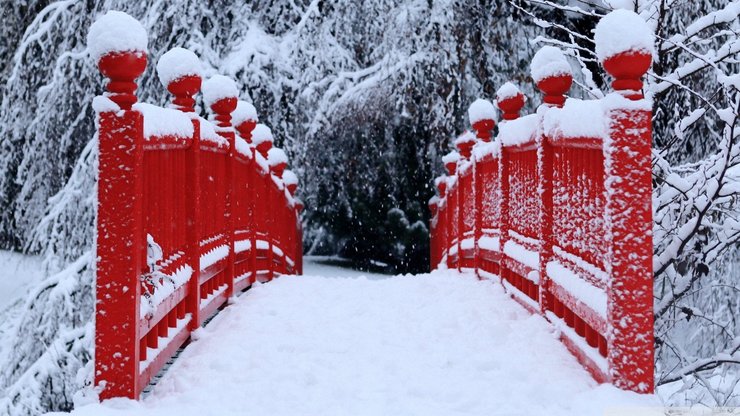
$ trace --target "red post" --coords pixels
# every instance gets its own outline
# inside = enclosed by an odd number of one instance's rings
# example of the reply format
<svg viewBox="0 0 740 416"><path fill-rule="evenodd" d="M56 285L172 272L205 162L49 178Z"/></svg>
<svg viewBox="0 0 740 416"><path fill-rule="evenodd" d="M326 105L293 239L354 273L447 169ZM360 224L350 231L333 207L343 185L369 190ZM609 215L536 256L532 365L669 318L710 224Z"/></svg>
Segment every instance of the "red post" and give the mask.
<svg viewBox="0 0 740 416"><path fill-rule="evenodd" d="M547 137L542 136L538 138L540 142L538 153L539 180L540 208L540 229L539 272L540 276L539 293L540 308L543 313L547 310L552 310L550 280L547 274L547 264L551 261L553 254L554 237L553 232L553 174L554 152L552 145ZM562 107L566 100L565 95L572 84L572 74L561 74L556 76L544 78L537 83L538 88L545 94L545 104L554 107Z"/></svg>
<svg viewBox="0 0 740 416"><path fill-rule="evenodd" d="M642 393L652 393L654 389L654 349L652 239L651 124L652 116L650 103L641 99L641 79L650 67L652 57L648 52L628 51L608 58L603 64L605 68L615 79L613 85L618 92L607 97L604 101L609 110L609 140L605 150L607 173L607 210L610 266L611 270L608 291L608 357L610 377L617 387Z"/></svg>
<svg viewBox="0 0 740 416"><path fill-rule="evenodd" d="M480 271L480 250L478 244L482 236L483 210L483 193L485 184L483 183L482 174L479 169L477 160L473 158L472 186L474 194L474 264L476 275L480 278L479 269ZM484 118L478 120L472 125L477 137L481 142L488 143L491 139L492 131L495 127L495 121L492 119Z"/></svg>
<svg viewBox="0 0 740 416"><path fill-rule="evenodd" d="M135 91L137 86L134 80L144 72L147 61L145 52L114 52L104 56L97 62L100 70L108 79L108 97L122 109L120 113L112 108L103 109L99 115L98 135L99 157L97 240L96 292L95 384L103 388L100 394L101 399L116 397L139 398L139 361L140 357L139 330L141 289L140 280L143 249L142 211L143 115L130 109L136 101Z"/></svg>
<svg viewBox="0 0 740 416"><path fill-rule="evenodd" d="M249 234L251 244L249 261L252 274L250 278L250 284L256 282L257 266L256 244L257 239L255 218L256 214L255 176L257 173L257 166L254 160L254 149L252 155L252 161L249 165L250 171L247 175L247 186L250 191L249 200L247 202ZM241 138L251 145L252 142L252 133L258 121L256 117L243 117L233 120L235 127ZM246 102L238 100L236 112L242 107L248 110L243 112L247 115L252 112L253 106Z"/></svg>
<svg viewBox="0 0 740 416"><path fill-rule="evenodd" d="M200 123L194 111L195 101L192 97L200 91L202 80L199 75L189 75L174 80L167 85L167 90L174 95L173 103L179 110L192 115L193 133L191 145L187 151L186 162L187 203L186 208L186 231L188 264L192 267L193 272L188 283L188 296L186 302L186 310L190 315L189 330L193 331L198 328L200 320L200 257L201 253L200 246L200 223L201 219L200 212Z"/></svg>
<svg viewBox="0 0 740 416"><path fill-rule="evenodd" d="M226 96L220 98L210 103L210 109L214 116L215 121L217 125L217 133L229 141L228 162L225 181L226 196L224 217L226 226L227 244L229 251L225 278L227 285L226 294L227 298L233 296L234 284L235 250L234 251L235 232L232 197L234 185L233 181L235 165L235 133L231 123L231 113L236 109L237 103L237 97L234 92L234 95ZM205 87L208 88L215 78L217 83L228 83L233 84L233 81L223 76L215 76L209 80Z"/></svg>

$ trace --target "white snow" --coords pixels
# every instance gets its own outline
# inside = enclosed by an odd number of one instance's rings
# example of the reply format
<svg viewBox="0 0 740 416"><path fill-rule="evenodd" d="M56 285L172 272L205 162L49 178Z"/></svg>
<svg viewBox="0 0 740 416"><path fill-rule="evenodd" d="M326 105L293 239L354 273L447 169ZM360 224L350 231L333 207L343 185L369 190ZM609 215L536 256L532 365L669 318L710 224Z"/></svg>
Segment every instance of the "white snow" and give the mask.
<svg viewBox="0 0 740 416"><path fill-rule="evenodd" d="M544 132L548 137L555 138L602 138L607 135L609 119L606 116L603 108L598 100L584 100L568 98L562 108L552 107L544 112L543 123Z"/></svg>
<svg viewBox="0 0 740 416"><path fill-rule="evenodd" d="M480 142L476 144L473 148L472 153L472 159L478 161L483 159L489 155L498 156L500 152L500 146L498 142L493 141L491 142Z"/></svg>
<svg viewBox="0 0 740 416"><path fill-rule="evenodd" d="M493 251L497 252L500 251L500 241L499 237L492 237L484 236L478 239L478 246L482 249L489 251Z"/></svg>
<svg viewBox="0 0 740 416"><path fill-rule="evenodd" d="M279 148L273 147L268 152L268 164L271 166L276 166L280 164L288 164L288 158L286 154L283 150Z"/></svg>
<svg viewBox="0 0 740 416"><path fill-rule="evenodd" d="M282 178L283 182L287 185L291 185L298 184L298 178L296 174L291 170L286 169L283 173Z"/></svg>
<svg viewBox="0 0 740 416"><path fill-rule="evenodd" d="M209 107L220 99L232 97L238 97L238 89L235 82L229 77L221 75L214 75L203 83L202 87L203 99L205 105Z"/></svg>
<svg viewBox="0 0 740 416"><path fill-rule="evenodd" d="M235 137L235 148L237 152L246 157L250 159L252 158L252 150L248 143L243 139L240 137Z"/></svg>
<svg viewBox="0 0 740 416"><path fill-rule="evenodd" d="M142 102L138 102L132 106L133 109L140 112L143 116L144 120L144 134L145 138L160 137L169 135L184 138L191 138L193 135L193 125L191 119L187 114L177 110L168 108L164 108Z"/></svg>
<svg viewBox="0 0 740 416"><path fill-rule="evenodd" d="M457 151L452 151L442 157L442 162L445 164L458 162L460 159L460 155Z"/></svg>
<svg viewBox="0 0 740 416"><path fill-rule="evenodd" d="M517 86L511 82L506 82L497 90L496 95L496 100L500 102L506 99L515 97L522 93Z"/></svg>
<svg viewBox="0 0 740 416"><path fill-rule="evenodd" d="M604 319L606 319L607 313L607 297L605 291L591 284L563 265L556 261L550 261L547 265L546 269L548 275L552 281L558 284L575 298L582 302Z"/></svg>
<svg viewBox="0 0 740 416"><path fill-rule="evenodd" d="M43 259L38 256L26 255L10 251L0 250L0 312L4 310L10 305L19 302L25 301L25 296L33 285L44 277Z"/></svg>
<svg viewBox="0 0 740 416"><path fill-rule="evenodd" d="M477 137L472 131L466 130L459 136L454 140L454 146L458 146L465 143L475 142L477 139Z"/></svg>
<svg viewBox="0 0 740 416"><path fill-rule="evenodd" d="M213 248L206 253L202 254L200 258L200 266L201 270L204 270L212 265L225 258L229 255L229 247L225 245L220 245Z"/></svg>
<svg viewBox="0 0 740 416"><path fill-rule="evenodd" d="M163 86L167 87L172 82L186 76L197 76L202 77L202 64L198 56L192 51L179 47L175 47L162 55L159 59L156 66L158 77Z"/></svg>
<svg viewBox="0 0 740 416"><path fill-rule="evenodd" d="M258 121L258 117L256 109L253 104L242 100L239 100L235 109L231 114L232 118L232 125L238 126L246 121Z"/></svg>
<svg viewBox="0 0 740 416"><path fill-rule="evenodd" d="M539 269L540 256L538 252L530 250L518 243L512 240L508 240L504 245L504 253L511 258L535 270ZM539 283L536 280L535 283Z"/></svg>
<svg viewBox="0 0 740 416"><path fill-rule="evenodd" d="M139 21L127 14L119 11L111 10L96 20L90 27L87 37L87 48L92 58L97 62L100 58L109 53L124 52L147 52L148 35L146 31Z"/></svg>
<svg viewBox="0 0 740 416"><path fill-rule="evenodd" d="M514 146L526 143L534 139L539 129L541 116L535 113L521 117L515 120L508 121L500 124L499 129L498 138L503 146Z"/></svg>
<svg viewBox="0 0 740 416"><path fill-rule="evenodd" d="M234 242L234 249L235 253L240 253L245 251L249 251L251 248L251 240L239 240Z"/></svg>
<svg viewBox="0 0 740 416"><path fill-rule="evenodd" d="M537 83L546 78L562 75L572 74L571 68L563 52L558 48L551 46L543 46L534 56L531 63L531 73L533 80Z"/></svg>
<svg viewBox="0 0 740 416"><path fill-rule="evenodd" d="M601 19L596 26L594 35L595 49L598 59L602 63L609 58L624 52L631 51L636 51L645 52L653 55L655 52L655 41L653 32L647 22L637 14L629 10L619 9L611 12Z"/></svg>
<svg viewBox="0 0 740 416"><path fill-rule="evenodd" d="M479 121L484 120L495 120L496 110L494 106L490 101L483 99L476 99L470 106L468 110L468 115L470 124L472 125Z"/></svg>
<svg viewBox="0 0 740 416"><path fill-rule="evenodd" d="M263 124L257 124L252 132L252 143L256 146L264 142L273 142L273 136L270 128Z"/></svg>
<svg viewBox="0 0 740 416"><path fill-rule="evenodd" d="M216 132L216 127L209 121L199 116L200 128L200 135L201 140L207 141L218 144L224 146L228 146L228 140Z"/></svg>
<svg viewBox="0 0 740 416"><path fill-rule="evenodd" d="M114 112L118 113L121 109L113 100L106 96L97 96L93 98L92 106L95 112L98 114L105 112Z"/></svg>
<svg viewBox="0 0 740 416"><path fill-rule="evenodd" d="M139 402L121 399L81 406L72 413L79 416L142 415L158 416L249 415L493 415L601 416L609 408L659 406L657 398L618 390L610 385L597 385L558 340L558 332L540 316L527 313L496 284L452 271L438 271L427 275L405 276L371 280L367 277L342 277L341 270L332 267L318 268L308 262L307 272L320 271L324 276L284 276L265 284L256 284L195 334L195 341L187 347L147 398Z"/></svg>
<svg viewBox="0 0 740 416"><path fill-rule="evenodd" d="M474 248L475 246L475 242L473 238L465 238L467 239L463 239L460 243L460 248L463 250L469 250Z"/></svg>

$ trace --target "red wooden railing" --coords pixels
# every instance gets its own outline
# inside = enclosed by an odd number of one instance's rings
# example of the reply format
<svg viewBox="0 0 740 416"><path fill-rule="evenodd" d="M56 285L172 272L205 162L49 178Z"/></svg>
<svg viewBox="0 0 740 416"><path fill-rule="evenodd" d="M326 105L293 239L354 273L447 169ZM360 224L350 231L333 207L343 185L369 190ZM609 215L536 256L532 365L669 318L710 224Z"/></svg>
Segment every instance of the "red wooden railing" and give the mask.
<svg viewBox="0 0 740 416"><path fill-rule="evenodd" d="M598 381L611 382L621 388L645 393L654 391L653 364L651 161L651 103L642 97L640 79L648 70L652 56L643 50L623 50L602 62L614 79L615 92L600 100L583 101L564 98L572 82L572 74L560 72L539 80L537 86L544 94L544 103L535 114L519 117L525 98L509 83L496 101L503 114L498 136L489 143L494 117L478 120L473 126L478 139L471 152L469 139L455 141L462 158L447 155L444 160L448 175L436 179L437 196L431 199L431 266L473 270L479 277L500 281L513 298L533 312L544 314L560 331L562 340ZM475 220L472 230L469 212L473 209Z"/></svg>
<svg viewBox="0 0 740 416"><path fill-rule="evenodd" d="M190 334L226 304L228 298L258 281L267 281L280 274L300 274L302 270L300 215L303 206L294 196L298 179L290 172L287 186L282 180L287 160L281 150L273 149L270 129L257 123L252 111L237 111L236 85L226 77L216 76L202 84L211 122L197 116L193 96L201 89L201 76L194 68L199 64L196 55L178 48L169 57L177 62L192 61L180 73L161 78L174 98L169 109L136 102L136 79L144 72L148 58L143 50L111 50L98 59L99 70L109 79L106 95L95 98L94 106L98 115L99 160L97 246L95 382L101 389L101 398L120 397L135 398L189 338ZM259 146L253 145L252 134L259 135ZM231 112L239 117L231 124Z"/></svg>

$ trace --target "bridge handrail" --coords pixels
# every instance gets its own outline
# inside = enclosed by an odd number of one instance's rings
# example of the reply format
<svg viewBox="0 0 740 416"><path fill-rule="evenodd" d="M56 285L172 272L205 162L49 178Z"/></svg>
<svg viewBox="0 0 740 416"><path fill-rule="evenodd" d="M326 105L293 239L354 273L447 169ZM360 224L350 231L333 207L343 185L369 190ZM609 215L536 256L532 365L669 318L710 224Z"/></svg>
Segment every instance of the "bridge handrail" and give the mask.
<svg viewBox="0 0 740 416"><path fill-rule="evenodd" d="M232 80L218 75L203 83L204 101L208 109L209 121L197 115L194 96L201 90L200 60L193 53L178 47L161 56L158 68L159 78L174 98L168 109L136 101L136 81L147 65L146 32L132 17L119 12L108 12L91 27L88 43L102 73L108 78L107 93L93 100L97 115L99 153L96 288L95 382L101 398L120 397L136 398L196 330L234 295L257 281L267 281L281 274L302 273L300 215L303 205L294 198L298 181L293 174L289 188L281 180L288 160L278 149L272 151L280 157L273 164L266 154L272 146L272 134L265 125L258 128L260 144L252 144L252 134L258 126L255 109L237 110L237 88ZM237 115L232 127L232 112Z"/></svg>
<svg viewBox="0 0 740 416"><path fill-rule="evenodd" d="M651 64L652 41L640 43L641 39L624 35L625 31L647 32L639 16L623 10L607 15L597 27L597 49L602 65L613 78L614 91L601 99L584 101L565 98L573 79L561 51L545 46L532 61L546 61L555 72L532 74L545 99L535 114L519 117L526 98L509 82L497 93L497 104L504 118L494 143L487 141L495 124L493 110L476 101L470 110L471 122L479 143L457 143L462 158L444 160L448 174L434 181L439 194L429 201L431 213L431 266L475 271L479 277L500 281L517 301L533 312L542 314L560 330L562 340L598 381L610 382L621 388L646 393L654 391L652 268L651 102L642 98L642 78ZM475 205L474 250L460 250L463 235L461 204L471 196L460 197L460 184L471 180ZM599 44L599 39L609 39L610 45Z"/></svg>

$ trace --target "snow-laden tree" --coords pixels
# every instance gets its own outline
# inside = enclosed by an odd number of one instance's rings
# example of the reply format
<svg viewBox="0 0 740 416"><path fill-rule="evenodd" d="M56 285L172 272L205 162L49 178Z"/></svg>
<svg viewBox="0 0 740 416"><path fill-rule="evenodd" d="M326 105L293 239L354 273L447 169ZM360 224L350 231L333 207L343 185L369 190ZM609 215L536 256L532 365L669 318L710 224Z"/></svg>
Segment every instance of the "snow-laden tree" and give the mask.
<svg viewBox="0 0 740 416"><path fill-rule="evenodd" d="M657 385L668 404L740 405L740 326L735 322L740 315L740 280L740 158L740 66L738 60L740 49L740 2L723 0L614 0L590 1L512 0L512 4L531 18L531 22L546 29L547 35L536 39L536 43L560 45L572 58L573 64L581 69L574 94L599 97L607 90L605 73L596 65L592 29L600 17L615 8L627 8L640 14L654 29L657 39L657 52L645 88L646 95L654 101L654 144L653 161L655 221L654 232L654 255Z"/></svg>

